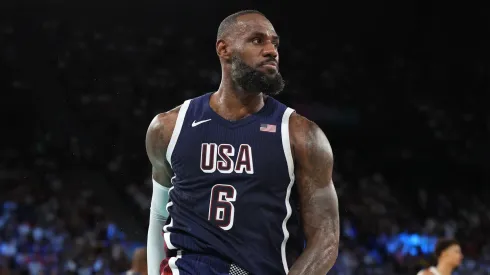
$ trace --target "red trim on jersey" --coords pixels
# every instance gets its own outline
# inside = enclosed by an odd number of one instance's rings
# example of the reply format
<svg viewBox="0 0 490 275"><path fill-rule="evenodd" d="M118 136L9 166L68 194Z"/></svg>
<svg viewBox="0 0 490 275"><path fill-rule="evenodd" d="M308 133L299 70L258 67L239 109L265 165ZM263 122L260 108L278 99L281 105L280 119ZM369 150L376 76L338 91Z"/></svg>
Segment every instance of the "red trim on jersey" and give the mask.
<svg viewBox="0 0 490 275"><path fill-rule="evenodd" d="M173 275L172 271L168 263L168 259L164 259L160 265L160 274L163 275Z"/></svg>
<svg viewBox="0 0 490 275"><path fill-rule="evenodd" d="M172 271L169 265L169 260L170 258L168 256L169 254L169 250L165 242L165 240L163 244L164 246L165 256L166 254L167 258L163 259L160 265L160 274L163 275L173 275ZM163 232L162 233L163 235Z"/></svg>

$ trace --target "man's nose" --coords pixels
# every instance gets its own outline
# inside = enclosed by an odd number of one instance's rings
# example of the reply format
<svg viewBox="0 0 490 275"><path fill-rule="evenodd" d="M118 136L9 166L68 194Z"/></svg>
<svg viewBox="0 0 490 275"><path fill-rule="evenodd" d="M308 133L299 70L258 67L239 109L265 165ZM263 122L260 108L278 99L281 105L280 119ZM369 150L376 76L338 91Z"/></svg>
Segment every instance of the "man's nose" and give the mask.
<svg viewBox="0 0 490 275"><path fill-rule="evenodd" d="M263 50L263 56L269 56L275 58L273 59L277 59L278 53L277 49L274 44L269 42L270 43L266 43Z"/></svg>

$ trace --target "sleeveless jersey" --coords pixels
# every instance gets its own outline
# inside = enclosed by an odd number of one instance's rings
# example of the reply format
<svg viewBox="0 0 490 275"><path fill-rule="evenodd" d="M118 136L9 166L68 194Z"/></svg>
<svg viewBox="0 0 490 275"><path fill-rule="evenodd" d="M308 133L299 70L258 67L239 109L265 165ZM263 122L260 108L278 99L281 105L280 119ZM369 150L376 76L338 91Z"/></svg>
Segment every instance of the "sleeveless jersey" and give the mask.
<svg viewBox="0 0 490 275"><path fill-rule="evenodd" d="M216 256L234 266L238 266L252 274L287 274L291 266L303 251L305 241L298 210L298 195L294 183L294 169L289 136L289 117L294 110L287 107L271 97L266 98L264 107L258 112L238 121L227 121L212 110L209 104L211 93L184 102L180 109L172 136L167 149L167 159L174 173L167 207L170 217L163 229L165 244L171 257L167 262L175 267L183 253Z"/></svg>

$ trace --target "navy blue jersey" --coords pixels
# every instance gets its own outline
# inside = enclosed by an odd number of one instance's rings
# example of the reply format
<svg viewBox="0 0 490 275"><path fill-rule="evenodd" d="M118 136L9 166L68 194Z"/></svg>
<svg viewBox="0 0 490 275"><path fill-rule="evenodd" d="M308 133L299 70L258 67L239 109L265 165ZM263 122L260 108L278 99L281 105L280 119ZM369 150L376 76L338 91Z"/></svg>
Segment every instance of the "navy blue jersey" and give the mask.
<svg viewBox="0 0 490 275"><path fill-rule="evenodd" d="M286 274L304 248L304 235L301 227L298 209L298 197L294 182L294 167L289 136L289 116L294 111L271 97L266 98L264 107L258 112L238 121L227 121L212 110L209 104L211 93L187 101L181 106L176 123L167 151L167 159L174 173L167 206L170 216L164 228L164 239L170 255L169 264L175 268L182 254L199 254L215 256L232 266L241 268L252 274Z"/></svg>

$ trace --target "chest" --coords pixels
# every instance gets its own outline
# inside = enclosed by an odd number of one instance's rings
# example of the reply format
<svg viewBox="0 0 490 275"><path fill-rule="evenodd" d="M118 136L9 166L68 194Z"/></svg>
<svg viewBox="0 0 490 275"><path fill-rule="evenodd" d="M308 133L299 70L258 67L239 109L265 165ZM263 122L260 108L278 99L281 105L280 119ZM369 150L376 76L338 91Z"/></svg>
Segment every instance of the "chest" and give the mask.
<svg viewBox="0 0 490 275"><path fill-rule="evenodd" d="M251 179L261 181L269 181L288 176L287 164L279 125L273 125L274 131L264 131L264 124L259 122L253 123L237 128L229 128L211 121L196 127L189 127L182 130L171 158L172 168L179 177L192 178L205 176L222 177L234 177Z"/></svg>

